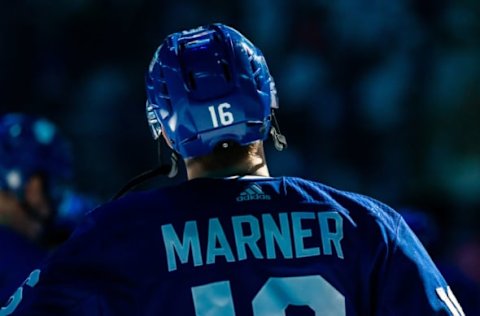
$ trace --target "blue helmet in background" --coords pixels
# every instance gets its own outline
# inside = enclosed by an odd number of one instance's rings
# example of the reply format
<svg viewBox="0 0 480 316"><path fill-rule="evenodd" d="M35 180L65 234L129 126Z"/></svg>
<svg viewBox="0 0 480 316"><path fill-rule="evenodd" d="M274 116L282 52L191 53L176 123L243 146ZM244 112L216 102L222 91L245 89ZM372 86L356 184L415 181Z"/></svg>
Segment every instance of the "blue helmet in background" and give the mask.
<svg viewBox="0 0 480 316"><path fill-rule="evenodd" d="M155 52L146 76L147 100L147 118L154 138L158 139L163 132L175 151L185 158L209 154L217 145L227 142L234 142L241 145L246 145L258 140L265 140L271 131L272 109L277 108L277 94L273 78L270 74L263 53L238 31L222 24L213 24L169 35Z"/></svg>
<svg viewBox="0 0 480 316"><path fill-rule="evenodd" d="M25 184L33 175L40 175L44 177L52 199L59 199L62 191L61 185L71 180L73 173L73 157L70 143L59 132L56 126L51 122L44 118L15 113L5 115L0 117L0 189L13 192L22 197Z"/></svg>
<svg viewBox="0 0 480 316"><path fill-rule="evenodd" d="M33 176L37 175L42 177L46 185L45 190L52 205L53 211L50 220L55 232L61 231L66 234L71 232L86 212L98 205L98 201L93 197L75 192L71 187L73 175L73 151L70 143L52 122L42 117L15 113L0 116L0 190L13 192L19 200L24 200L24 191L27 181Z"/></svg>

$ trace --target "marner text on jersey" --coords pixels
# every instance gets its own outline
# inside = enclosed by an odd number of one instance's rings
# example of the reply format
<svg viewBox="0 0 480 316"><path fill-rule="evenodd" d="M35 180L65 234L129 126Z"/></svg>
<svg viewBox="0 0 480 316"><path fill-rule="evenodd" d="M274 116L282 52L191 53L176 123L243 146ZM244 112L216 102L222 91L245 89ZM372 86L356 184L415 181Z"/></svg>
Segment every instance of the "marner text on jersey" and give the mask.
<svg viewBox="0 0 480 316"><path fill-rule="evenodd" d="M258 215L242 215L221 219L217 217L211 218L205 223L200 223L195 220L184 222L184 226L176 229L173 224L166 224L161 226L162 235L165 247L168 271L176 271L179 264L187 264L191 263L195 266L214 264L218 260L233 262L249 259L273 259L282 258L287 259L300 258L323 255L336 255L339 259L344 259L341 241L343 237L343 219L339 213L335 211L325 212L286 212L273 214L265 213Z"/></svg>

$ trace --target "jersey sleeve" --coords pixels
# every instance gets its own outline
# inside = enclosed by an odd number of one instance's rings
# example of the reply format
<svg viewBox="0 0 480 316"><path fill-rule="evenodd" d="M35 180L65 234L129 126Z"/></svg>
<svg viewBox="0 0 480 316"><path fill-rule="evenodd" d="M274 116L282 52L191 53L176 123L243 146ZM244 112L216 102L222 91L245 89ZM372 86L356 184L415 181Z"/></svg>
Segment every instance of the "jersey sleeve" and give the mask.
<svg viewBox="0 0 480 316"><path fill-rule="evenodd" d="M422 244L408 226L401 216L398 216L398 223L396 229L396 234L386 255L378 277L376 310L375 315L442 315L465 316L458 302Z"/></svg>

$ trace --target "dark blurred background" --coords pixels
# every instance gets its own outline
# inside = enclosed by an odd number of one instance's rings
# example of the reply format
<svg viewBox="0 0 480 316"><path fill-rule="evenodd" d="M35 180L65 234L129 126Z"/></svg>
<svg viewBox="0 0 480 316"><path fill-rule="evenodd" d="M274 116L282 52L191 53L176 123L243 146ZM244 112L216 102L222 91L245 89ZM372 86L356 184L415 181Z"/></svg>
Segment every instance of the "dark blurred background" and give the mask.
<svg viewBox="0 0 480 316"><path fill-rule="evenodd" d="M44 115L58 124L73 142L76 160L76 185L78 190L107 199L131 177L156 165L156 152L144 116L144 73L154 51L165 36L173 32L212 22L223 22L238 29L263 50L276 81L280 99L279 123L291 146L286 152L275 153L271 142L266 147L272 175L295 175L317 180L341 189L352 190L375 197L399 209L414 207L431 216L439 226L441 251L452 256L477 236L480 225L480 2L476 0L395 0L381 1L359 0L240 0L233 1L91 0L52 1L20 0L0 2L0 112L22 112Z"/></svg>

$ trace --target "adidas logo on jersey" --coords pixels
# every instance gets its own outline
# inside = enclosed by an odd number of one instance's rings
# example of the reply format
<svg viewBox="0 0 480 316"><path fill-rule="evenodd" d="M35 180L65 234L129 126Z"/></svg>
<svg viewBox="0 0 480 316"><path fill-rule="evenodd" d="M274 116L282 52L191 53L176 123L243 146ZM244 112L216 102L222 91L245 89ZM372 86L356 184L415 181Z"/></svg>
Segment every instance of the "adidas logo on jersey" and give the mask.
<svg viewBox="0 0 480 316"><path fill-rule="evenodd" d="M260 186L256 184L253 184L246 189L242 192L240 194L236 199L238 202L254 200L269 200L271 199L270 195L265 194L262 190Z"/></svg>

